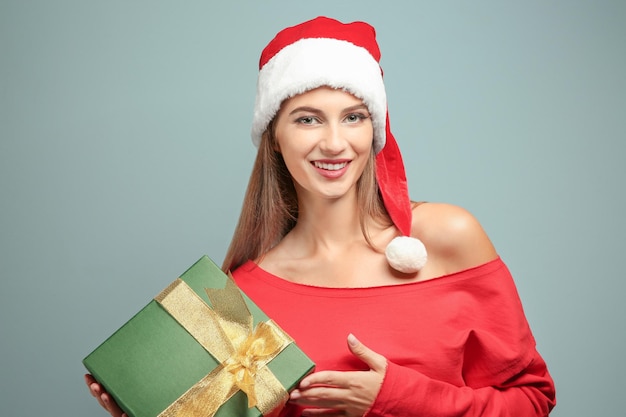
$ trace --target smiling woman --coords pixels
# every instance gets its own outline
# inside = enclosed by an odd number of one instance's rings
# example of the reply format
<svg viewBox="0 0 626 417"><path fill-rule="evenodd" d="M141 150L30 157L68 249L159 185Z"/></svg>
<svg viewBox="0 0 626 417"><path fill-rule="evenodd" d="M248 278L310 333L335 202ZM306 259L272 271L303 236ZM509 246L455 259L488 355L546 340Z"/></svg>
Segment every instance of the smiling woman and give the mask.
<svg viewBox="0 0 626 417"><path fill-rule="evenodd" d="M342 90L321 87L286 100L281 107L274 125L274 133L276 148L281 155L293 179L297 192L299 206L303 206L303 199L315 196L333 199L347 198L356 203L356 185L363 172L368 161L373 155L372 151L373 131L369 112L361 100Z"/></svg>
<svg viewBox="0 0 626 417"><path fill-rule="evenodd" d="M347 24L321 17L280 31L262 53L252 133L253 142L259 147L238 225L223 265L246 294L293 338L316 363L316 372L304 378L281 413L282 417L307 415L348 416L504 416L545 417L555 405L554 385L529 329L512 277L477 220L464 209L444 204L415 204L409 200L402 156L388 124L386 98L374 29L363 21ZM90 376L88 382L92 392L114 416L122 412Z"/></svg>

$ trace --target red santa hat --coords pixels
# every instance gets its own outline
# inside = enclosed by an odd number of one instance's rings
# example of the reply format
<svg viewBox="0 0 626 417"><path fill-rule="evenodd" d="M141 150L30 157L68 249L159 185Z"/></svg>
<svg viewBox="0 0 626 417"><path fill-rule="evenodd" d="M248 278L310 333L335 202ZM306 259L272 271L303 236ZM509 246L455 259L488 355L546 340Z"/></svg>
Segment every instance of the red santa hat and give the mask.
<svg viewBox="0 0 626 417"><path fill-rule="evenodd" d="M391 267L405 273L417 272L426 262L426 249L420 240L411 237L412 212L408 191L405 171L400 150L390 130L385 89L380 64L380 51L376 41L375 29L367 23L361 22L344 23L325 17L319 17L285 29L278 33L262 52L259 64L259 72L252 128L252 142L258 147L262 135L279 110L284 100L310 90L323 86L345 90L362 100L370 112L374 131L373 146L376 153L376 177L385 207L391 219L402 235L394 239L386 248L386 254Z"/></svg>

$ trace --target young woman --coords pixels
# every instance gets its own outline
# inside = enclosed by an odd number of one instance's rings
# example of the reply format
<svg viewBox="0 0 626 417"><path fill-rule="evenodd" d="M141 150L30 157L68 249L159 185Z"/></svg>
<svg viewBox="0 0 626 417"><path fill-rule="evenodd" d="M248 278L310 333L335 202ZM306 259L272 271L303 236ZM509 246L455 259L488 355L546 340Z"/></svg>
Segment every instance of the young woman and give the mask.
<svg viewBox="0 0 626 417"><path fill-rule="evenodd" d="M262 52L252 135L259 149L237 229L222 267L232 271L236 283L316 362L316 372L306 377L292 394L281 415L370 416L547 416L555 403L554 384L537 350L510 274L478 222L466 211L452 205L410 202L402 159L389 127L386 100L374 29L363 21L347 24L321 17L281 31ZM123 413L90 375L86 379L93 395L116 417Z"/></svg>

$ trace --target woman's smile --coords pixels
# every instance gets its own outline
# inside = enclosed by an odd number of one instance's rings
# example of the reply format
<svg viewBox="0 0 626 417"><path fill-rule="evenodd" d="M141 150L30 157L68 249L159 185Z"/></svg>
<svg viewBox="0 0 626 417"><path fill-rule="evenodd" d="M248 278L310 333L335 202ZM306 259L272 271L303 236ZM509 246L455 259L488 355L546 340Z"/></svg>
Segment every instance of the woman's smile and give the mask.
<svg viewBox="0 0 626 417"><path fill-rule="evenodd" d="M312 162L312 165L318 170L319 174L327 178L332 179L338 178L342 176L347 170L350 161L345 160L341 161L323 161L317 160Z"/></svg>

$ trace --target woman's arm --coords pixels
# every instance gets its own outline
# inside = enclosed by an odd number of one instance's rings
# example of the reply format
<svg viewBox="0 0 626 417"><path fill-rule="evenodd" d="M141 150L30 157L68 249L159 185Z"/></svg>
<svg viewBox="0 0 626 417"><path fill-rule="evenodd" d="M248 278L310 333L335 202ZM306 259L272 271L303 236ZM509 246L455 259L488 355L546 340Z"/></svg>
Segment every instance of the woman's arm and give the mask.
<svg viewBox="0 0 626 417"><path fill-rule="evenodd" d="M391 363L389 363L385 379L375 403L366 415L370 417L411 416L464 417L474 416L507 417L546 417L555 404L555 394L553 382L541 357L536 353L530 363L520 372L502 384L478 388L460 387L432 379L414 370Z"/></svg>

